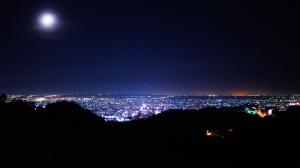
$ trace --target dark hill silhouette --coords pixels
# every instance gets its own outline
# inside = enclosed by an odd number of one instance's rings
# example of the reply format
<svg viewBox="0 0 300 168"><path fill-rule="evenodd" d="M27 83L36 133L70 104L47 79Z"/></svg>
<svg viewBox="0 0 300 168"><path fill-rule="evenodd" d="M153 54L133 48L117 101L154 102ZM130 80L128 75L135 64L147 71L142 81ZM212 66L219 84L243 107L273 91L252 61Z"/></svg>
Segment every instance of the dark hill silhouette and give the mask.
<svg viewBox="0 0 300 168"><path fill-rule="evenodd" d="M1 94L0 97L0 103L5 103L5 102L7 99L7 95L5 94Z"/></svg>
<svg viewBox="0 0 300 168"><path fill-rule="evenodd" d="M293 107L284 112L275 112L275 117L261 118L241 112L239 108L210 108L199 110L170 110L147 119L122 123L112 122L107 122L102 118L72 102L59 102L48 105L44 108L36 108L33 103L22 101L5 102L6 97L0 104L1 155L1 159L11 164L35 165L42 167L53 167L59 165L71 166L101 164L110 161L128 164L132 162L144 162L187 163L194 163L199 165L210 164L230 165L243 164L251 159L251 163L246 164L255 166L262 163L275 164L289 160L296 160L300 158L292 152L299 152L299 140L298 136L300 108Z"/></svg>

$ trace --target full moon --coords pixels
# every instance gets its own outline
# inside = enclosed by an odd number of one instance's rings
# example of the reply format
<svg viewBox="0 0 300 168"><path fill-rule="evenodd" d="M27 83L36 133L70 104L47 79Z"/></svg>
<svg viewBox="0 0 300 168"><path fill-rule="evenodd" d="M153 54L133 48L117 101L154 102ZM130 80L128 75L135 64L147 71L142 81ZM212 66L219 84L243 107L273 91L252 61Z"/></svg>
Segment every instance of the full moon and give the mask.
<svg viewBox="0 0 300 168"><path fill-rule="evenodd" d="M56 26L57 22L57 18L56 18L55 14L51 13L44 13L40 15L39 18L39 23L41 27L42 28L48 30L52 29Z"/></svg>

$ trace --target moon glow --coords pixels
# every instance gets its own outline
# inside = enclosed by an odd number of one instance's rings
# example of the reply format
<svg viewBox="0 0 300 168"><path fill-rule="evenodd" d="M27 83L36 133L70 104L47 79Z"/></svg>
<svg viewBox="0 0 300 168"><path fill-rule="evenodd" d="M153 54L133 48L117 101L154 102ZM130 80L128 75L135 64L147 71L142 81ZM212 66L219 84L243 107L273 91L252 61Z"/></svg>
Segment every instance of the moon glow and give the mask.
<svg viewBox="0 0 300 168"><path fill-rule="evenodd" d="M41 28L45 30L51 30L55 28L57 24L57 19L55 15L55 14L47 12L48 13L42 13L39 17L38 21Z"/></svg>

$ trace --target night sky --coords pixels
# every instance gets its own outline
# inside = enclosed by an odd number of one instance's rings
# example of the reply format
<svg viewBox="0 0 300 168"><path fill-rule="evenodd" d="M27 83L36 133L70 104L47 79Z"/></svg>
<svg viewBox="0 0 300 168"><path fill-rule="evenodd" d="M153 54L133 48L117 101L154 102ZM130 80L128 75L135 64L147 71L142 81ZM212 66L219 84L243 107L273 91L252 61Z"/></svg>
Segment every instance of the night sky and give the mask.
<svg viewBox="0 0 300 168"><path fill-rule="evenodd" d="M70 93L130 93L169 94L173 95L188 94L196 95L211 94L233 94L237 95L254 94L300 93L299 53L299 4L287 1L270 1L256 0L244 2L232 0L200 2L183 0L179 1L90 1L86 0L78 1L73 0L41 1L31 0L21 1L1 1L0 52L0 92L11 94ZM39 26L38 19L43 12L50 12L55 14L58 24L49 30L45 30Z"/></svg>

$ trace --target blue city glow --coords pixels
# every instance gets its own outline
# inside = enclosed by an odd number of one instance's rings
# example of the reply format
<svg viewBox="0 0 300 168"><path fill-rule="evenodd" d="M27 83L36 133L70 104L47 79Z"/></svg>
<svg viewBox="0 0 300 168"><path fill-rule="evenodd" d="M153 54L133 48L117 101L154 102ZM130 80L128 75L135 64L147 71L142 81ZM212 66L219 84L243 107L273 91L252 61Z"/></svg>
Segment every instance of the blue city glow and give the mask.
<svg viewBox="0 0 300 168"><path fill-rule="evenodd" d="M36 106L40 106L45 107L48 103L52 103L63 100L68 101L73 101L79 104L83 107L90 110L110 121L118 121L122 122L137 119L147 118L153 115L156 115L164 111L172 109L181 109L185 110L190 109L200 109L208 107L214 107L218 108L225 107L245 107L244 112L254 115L264 116L271 113L267 110L277 109L283 111L287 109L291 105L297 105L300 101L300 96L181 96L147 95L105 95L99 94L97 95L48 95L10 96L10 99L20 99L28 101L35 102Z"/></svg>

